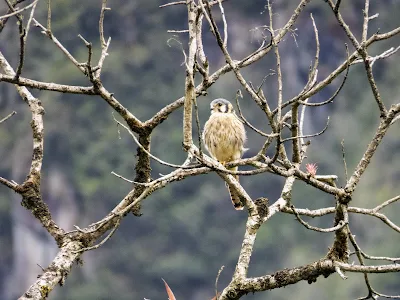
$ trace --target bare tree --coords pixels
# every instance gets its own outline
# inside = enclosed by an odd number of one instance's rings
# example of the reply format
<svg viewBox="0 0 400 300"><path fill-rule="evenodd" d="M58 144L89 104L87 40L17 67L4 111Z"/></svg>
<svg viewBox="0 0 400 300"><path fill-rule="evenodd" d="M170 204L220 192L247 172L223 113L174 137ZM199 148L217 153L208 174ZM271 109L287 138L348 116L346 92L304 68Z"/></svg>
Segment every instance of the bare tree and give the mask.
<svg viewBox="0 0 400 300"><path fill-rule="evenodd" d="M188 43L183 50L186 75L184 96L170 103L145 121L139 119L119 102L117 98L103 84L101 78L103 63L107 57L111 39L104 36L103 20L108 9L107 1L103 0L99 20L99 35L101 46L101 54L98 61L94 62L92 44L80 35L83 44L87 49L87 61L81 64L63 45L53 33L51 26L51 1L48 0L47 24L43 25L34 17L37 0L27 4L23 1L17 1L13 4L6 0L10 10L0 18L1 31L9 18L17 18L20 37L18 68L14 70L0 51L1 82L14 84L15 88L30 109L33 144L31 165L25 181L20 183L1 177L0 182L21 196L23 206L30 211L57 243L59 252L20 299L45 299L58 283L63 285L74 263L78 261L84 252L96 249L109 240L130 212L139 216L141 202L157 190L164 188L173 182L180 181L184 184L187 177L215 172L241 197L248 214L243 241L235 271L230 282L216 298L221 299L238 299L250 292L260 292L286 286L301 281L315 282L320 275L327 277L334 273L346 280L345 272L363 272L368 294L363 299L381 297L394 298L400 297L384 295L374 290L368 279L370 273L400 272L399 258L369 256L358 245L349 227L349 214L359 214L378 218L386 224L389 230L400 232L400 227L380 211L399 200L399 195L387 200L382 198L381 204L371 209L351 206L354 193L358 185L389 128L400 119L400 103L387 106L382 98L374 77L373 68L375 62L393 55L399 48L391 48L384 52L371 55L370 46L393 37L400 33L400 26L388 32L368 34L369 21L379 16L369 14L369 0L365 0L361 40L348 26L340 13L341 1L326 0L326 4L350 41L352 50L347 49L347 58L325 78L318 80L318 72L320 48L318 30L311 14L310 19L314 27L316 49L314 61L309 71L308 82L293 99L283 99L281 58L279 44L290 33L300 15L311 0L301 0L283 28L275 29L273 7L267 0L267 7L270 23L259 29L263 37L260 47L240 60L233 59L228 49L228 23L224 10L224 0L192 0L172 2L161 7L186 5L188 18L187 29L178 32L188 35ZM133 188L105 217L84 228L77 227L69 233L55 222L41 194L41 173L44 154L44 108L40 100L33 96L29 89L37 89L66 93L91 95L102 98L120 116L114 121L129 133L137 144L136 178L131 181ZM309 106L321 106L331 103L340 92L348 76L349 69L356 64L363 64L376 105L380 121L371 140L354 171L348 177L344 187L336 186L337 175L317 175L317 165L307 164L303 172L302 164L310 143L308 139L324 133L328 125L321 132L311 135L304 135L305 111ZM203 94L226 73L233 73L242 87L265 115L270 131L266 133L256 128L247 120L239 106L239 116L246 125L264 138L265 142L253 157L242 159L223 165L210 157L203 151L202 141L195 142L192 134L194 125L200 128L197 113L197 97ZM261 226L267 226L270 219L277 216L278 212L294 215L300 224L310 230L335 233L330 249L325 256L314 262L294 268L283 269L274 273L258 277L248 277L247 273L257 234ZM51 43L55 44L76 69L90 80L91 86L76 86L37 81L21 76L24 67L26 42L31 25L38 27ZM150 153L150 143L153 130L173 113L183 106L183 145L188 157L181 165L168 163ZM265 95L262 85L255 87L242 75L242 69L257 62L267 55L273 55L276 60L277 87L278 95L275 107ZM269 204L266 198L252 199L233 175L249 176L261 173L271 173L282 177L286 180L280 197ZM314 210L296 207L291 202L293 185L298 180L333 197L336 203L335 207L324 207ZM211 67L203 47L203 37L208 34L214 36L227 64L210 74ZM308 99L328 86L341 75L343 82L330 98L320 103L311 103ZM320 228L303 221L302 216L319 217L331 214L333 225L329 228ZM150 176L151 161L171 167L174 171L155 179ZM349 254L352 246L358 259L358 264L349 263ZM229 171L233 166L252 166L250 171ZM12 117L14 112L1 118L0 124ZM215 14L222 18L221 27L217 26ZM382 260L383 264L367 264L371 260ZM275 153L270 157L266 156L266 151L273 148ZM23 20L22 13L29 11L27 22ZM195 76L201 79L201 83L195 86ZM210 29L210 33L205 33L204 28ZM130 181L116 173L122 179Z"/></svg>

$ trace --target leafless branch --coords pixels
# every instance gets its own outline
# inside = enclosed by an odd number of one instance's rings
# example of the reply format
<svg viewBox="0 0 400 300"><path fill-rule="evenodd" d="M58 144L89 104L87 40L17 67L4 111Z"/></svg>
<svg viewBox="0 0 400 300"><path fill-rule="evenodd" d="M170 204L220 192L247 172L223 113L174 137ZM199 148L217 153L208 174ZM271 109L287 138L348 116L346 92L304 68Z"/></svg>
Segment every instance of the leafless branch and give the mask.
<svg viewBox="0 0 400 300"><path fill-rule="evenodd" d="M17 15L23 12L24 11L29 9L37 4L38 0L35 0L35 1L23 8L16 10L15 10L11 13L1 16L0 15L0 20L3 19L9 18L9 17Z"/></svg>
<svg viewBox="0 0 400 300"><path fill-rule="evenodd" d="M135 142L141 149L143 151L149 156L160 164L175 168L192 168L196 166L189 166L191 167L180 165L172 164L162 160L152 154L142 145L141 145L139 141L136 137L131 131L128 127L123 124L114 117L113 117L115 122L120 126L124 128L131 136Z"/></svg>
<svg viewBox="0 0 400 300"><path fill-rule="evenodd" d="M47 29L50 33L51 31L51 0L47 0Z"/></svg>
<svg viewBox="0 0 400 300"><path fill-rule="evenodd" d="M35 10L37 2L36 0L33 5L31 11L26 27L25 29L23 26L23 22L22 18L19 18L18 27L19 29L20 43L19 64L16 71L15 78L18 79L21 75L24 64L25 55L25 51L27 39L31 23Z"/></svg>
<svg viewBox="0 0 400 300"><path fill-rule="evenodd" d="M375 134L371 142L368 146L362 158L358 164L355 170L346 185L345 190L348 192L353 192L355 189L362 175L365 171L369 164L372 157L375 153L382 140L386 133L389 128L392 121L400 111L400 104L396 104L391 107L386 115L386 117L382 118Z"/></svg>
<svg viewBox="0 0 400 300"><path fill-rule="evenodd" d="M129 183L142 184L147 186L149 184L143 183L138 183L133 181L126 178L121 175L118 174L113 171L110 173L117 177L124 180L125 181Z"/></svg>
<svg viewBox="0 0 400 300"><path fill-rule="evenodd" d="M290 140L295 139L301 139L313 137L321 135L326 131L329 125L329 116L327 119L327 122L325 126L320 132L313 134L305 135L301 135L299 136L286 138L282 140L282 144L283 143ZM302 127L303 126L299 127L302 128ZM305 142L301 143L304 144L304 143Z"/></svg>
<svg viewBox="0 0 400 300"><path fill-rule="evenodd" d="M301 218L293 205L291 205L291 209L293 210L294 215L295 215L297 220L305 227L310 230L316 231L318 232L322 232L326 233L336 231L342 228L348 224L348 217L346 213L345 218L345 219L340 221L336 226L330 228L326 228L326 229L313 226L309 224L303 220Z"/></svg>
<svg viewBox="0 0 400 300"><path fill-rule="evenodd" d="M228 27L227 23L223 6L221 0L218 0L219 7L221 14L223 22L224 34L224 41L223 43L225 47L227 47L228 35Z"/></svg>
<svg viewBox="0 0 400 300"><path fill-rule="evenodd" d="M341 1L326 0L337 21L355 48L351 55L346 46L347 58L322 81L318 81L318 72L320 48L318 30L314 19L311 15L316 45L315 56L310 68L307 82L299 94L284 102L283 95L283 77L281 65L284 61L279 48L287 33L294 32L293 27L300 14L311 0L301 0L284 26L278 30L274 30L272 1L268 1L269 26L261 26L263 35L260 47L240 60L234 60L228 50L228 23L222 0L176 1L159 6L186 5L188 17L188 29L173 32L188 33L188 48L179 40L172 38L180 44L183 53L186 76L184 95L158 111L144 123L126 108L105 88L101 79L102 70L112 38L106 39L104 33L105 12L109 10L106 0L102 0L98 27L101 51L97 66L93 60L93 45L79 34L87 49L87 61L81 64L54 36L51 29L51 0L47 0L47 29L33 18L37 0L22 9L16 9L16 4L6 0L10 12L0 18L0 32L9 17L16 16L19 21L20 45L19 64L15 72L0 51L0 67L4 72L0 76L0 82L15 83L16 90L29 107L32 117L33 154L30 169L26 180L22 184L0 177L0 183L21 195L23 206L29 209L56 241L60 249L53 262L20 299L44 299L57 283L63 283L73 263L83 252L99 248L111 238L129 212L140 215L140 204L154 192L174 182L183 180L189 177L215 172L242 198L248 212L243 241L235 271L228 286L218 295L217 284L222 268L218 273L215 284L217 300L238 299L250 292L258 292L285 286L305 280L312 284L321 275L326 277L336 272L343 280L352 272L362 272L368 289L368 297L400 298L377 293L372 287L368 277L369 273L400 272L400 267L397 263L400 258L368 255L360 248L350 230L348 214L361 214L379 219L392 229L400 233L400 227L380 211L400 200L400 195L387 200L372 209L350 206L357 185L388 130L400 117L400 103L386 107L377 86L372 70L373 65L377 60L389 57L400 49L393 47L375 56L368 55L368 49L373 43L390 38L400 33L400 27L382 34L374 34L368 38L369 21L378 16L369 16L369 0L365 0L361 38L358 42L356 35L344 21L339 11ZM117 124L127 130L137 144L136 178L131 180L112 172L116 176L131 184L131 191L104 217L84 228L66 232L55 223L40 193L41 173L43 158L43 117L44 109L40 100L33 97L27 88L77 94L98 95L114 110L120 115L124 122L114 119ZM314 172L301 171L308 144L303 139L323 134L328 127L329 121L320 133L304 135L305 111L307 106L321 106L332 102L342 89L348 77L350 66L358 63L363 63L381 118L375 134L354 171L348 180L343 142L342 151L346 175L346 187L336 187L337 175L318 175ZM200 136L201 126L198 111L197 96L204 95L211 86L227 73L232 73L265 115L272 134L268 134L255 127L245 117L236 98L239 115L246 125L266 139L260 150L253 157L242 159L223 165L203 153L201 137L198 149L193 142L193 105L195 113L197 130ZM326 256L312 263L258 277L248 278L248 270L259 228L278 212L293 214L302 225L308 229L320 232L335 232L333 244ZM91 86L76 86L37 81L20 76L23 69L27 37L32 19L35 24L90 81ZM152 131L174 111L183 106L183 142L187 157L181 166L167 162L151 154L150 145ZM272 50L275 54L277 81L277 106L272 109L262 89L266 76L258 88L246 79L242 69L257 62ZM264 197L254 200L233 175L249 176L266 172L281 176L285 181L279 197L270 207ZM296 180L334 196L337 205L313 210L295 207L291 204L293 187ZM227 64L211 73L203 42L203 18L207 22ZM343 81L328 100L318 103L310 103L310 98L331 84L333 80L344 73ZM333 214L334 222L331 228L318 228L303 220L301 216L317 217ZM151 178L151 159L175 169L155 179ZM218 5L222 20L223 30L219 31L211 7ZM353 245L360 265L348 263L349 242ZM365 265L365 259L395 262L390 265ZM26 30L23 26L21 12L31 8ZM266 157L266 153L272 142L276 140L276 150L272 158ZM231 166L250 166L250 171L230 171ZM195 73L201 75L199 84L195 86ZM290 137L282 139L281 134L290 130ZM10 118L15 112L0 120L0 124ZM270 33L270 44L265 29Z"/></svg>
<svg viewBox="0 0 400 300"><path fill-rule="evenodd" d="M33 214L53 237L57 242L61 242L61 239L65 231L59 227L52 218L51 214L47 206L44 202L41 196L39 186L40 186L42 162L43 162L44 142L43 129L44 131L43 118L44 110L39 99L35 98L25 87L15 86L17 91L21 97L29 107L32 117L31 123L33 142L33 154L30 169L26 179L23 184L19 185L2 178L1 177L0 182L13 190L22 196L22 200L21 204L32 212ZM0 67L7 76L15 76L15 72L0 51Z"/></svg>
<svg viewBox="0 0 400 300"><path fill-rule="evenodd" d="M189 47L187 59L185 63L186 68L185 91L184 111L183 136L183 143L185 150L189 150L193 144L192 131L192 108L194 101L196 97L194 77L195 63L195 56L197 51L196 28L195 20L197 19L195 15L199 12L195 8L195 4L193 0L189 0L191 1L187 1L188 20L189 30L189 42L188 47Z"/></svg>
<svg viewBox="0 0 400 300"><path fill-rule="evenodd" d="M117 218L117 219L113 228L105 238L99 243L93 246L88 247L79 249L80 250L72 251L75 253L82 253L88 251L97 249L106 243L112 236L119 227L121 220L121 218Z"/></svg>
<svg viewBox="0 0 400 300"><path fill-rule="evenodd" d="M18 112L14 111L12 112L8 115L2 119L0 120L0 124L6 121Z"/></svg>
<svg viewBox="0 0 400 300"><path fill-rule="evenodd" d="M345 179L347 183L348 181L348 172L347 165L345 157L345 152L344 141L343 139L341 143L342 149L342 157L344 166L345 174Z"/></svg>
<svg viewBox="0 0 400 300"><path fill-rule="evenodd" d="M215 292L216 294L215 299L218 300L219 296L218 289L218 282L220 275L222 272L224 268L224 266L221 266L221 267L218 272L216 277L215 284Z"/></svg>
<svg viewBox="0 0 400 300"><path fill-rule="evenodd" d="M0 82L7 82L35 89L52 91L64 93L78 94L95 95L97 94L92 87L75 86L58 84L49 82L42 82L34 80L21 77L17 78L14 76L0 74Z"/></svg>
<svg viewBox="0 0 400 300"><path fill-rule="evenodd" d="M245 118L240 107L238 93L237 94L236 99L236 103L237 105L240 118L248 127L262 136L270 138L277 137L278 135L277 133L269 134L265 133L254 126ZM240 94L241 96L241 93Z"/></svg>
<svg viewBox="0 0 400 300"><path fill-rule="evenodd" d="M340 13L335 11L335 7L333 4L332 0L327 1L334 13L339 24L343 29L347 36L363 59L367 74L367 77L369 82L376 102L379 108L381 118L385 118L387 114L387 110L382 100L377 86L373 75L371 63L367 51L367 33L369 18L368 14L369 8L369 0L365 0L364 16L364 20L362 36L362 44L359 43L347 24L345 22Z"/></svg>

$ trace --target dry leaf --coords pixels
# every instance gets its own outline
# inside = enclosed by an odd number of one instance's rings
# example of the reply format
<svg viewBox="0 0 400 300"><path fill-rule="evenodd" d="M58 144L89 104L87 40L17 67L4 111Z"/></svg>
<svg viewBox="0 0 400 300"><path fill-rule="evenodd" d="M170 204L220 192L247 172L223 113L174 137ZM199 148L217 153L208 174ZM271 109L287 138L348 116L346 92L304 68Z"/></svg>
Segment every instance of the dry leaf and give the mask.
<svg viewBox="0 0 400 300"><path fill-rule="evenodd" d="M164 282L166 290L168 295L168 299L171 300L176 300L176 299L172 291L165 280L162 277L162 279Z"/></svg>

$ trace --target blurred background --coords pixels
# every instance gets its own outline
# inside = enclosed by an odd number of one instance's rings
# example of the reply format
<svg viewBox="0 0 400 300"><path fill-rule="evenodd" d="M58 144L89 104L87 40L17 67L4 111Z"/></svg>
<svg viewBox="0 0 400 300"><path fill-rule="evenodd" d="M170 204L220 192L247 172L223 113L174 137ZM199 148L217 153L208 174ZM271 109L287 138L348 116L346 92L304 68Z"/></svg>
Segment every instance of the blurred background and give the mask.
<svg viewBox="0 0 400 300"><path fill-rule="evenodd" d="M225 266L219 279L219 290L228 285L235 266L243 238L246 213L234 211L223 181L215 173L191 178L168 186L144 201L141 217L127 216L113 237L102 248L83 254L84 265L74 267L63 288L59 287L48 297L53 300L168 299L161 278L167 281L178 299L204 300L213 298L215 278L221 266ZM33 95L41 99L45 108L45 154L42 178L42 194L57 223L69 231L76 225L83 227L100 219L122 199L131 188L129 184L112 175L111 170L133 180L136 148L128 133L116 127L110 107L99 97L63 94L32 90ZM147 120L160 109L183 95L185 70L179 41L186 47L187 36L168 33L168 29L182 30L187 28L186 6L182 5L159 9L166 1L116 1L109 2L105 20L105 35L113 37L102 75L104 85L118 100L141 120ZM329 115L331 124L325 134L312 139L305 163L318 163L318 174L337 174L339 187L346 182L340 143L344 140L348 168L351 174L379 124L379 113L361 63L351 68L348 80L339 96L330 105L306 109L305 134L321 131ZM0 299L11 300L21 295L58 253L56 244L29 212L20 206L20 196L0 185ZM345 59L347 39L324 1L312 1L300 16L293 31L280 43L285 101L299 93L307 81L309 67L315 56L315 41L310 14L314 16L319 32L321 49L318 80L322 80ZM334 234L309 231L300 225L292 215L277 214L259 230L248 276L258 276L312 262L326 255ZM0 126L0 175L18 182L23 181L29 169L32 145L29 111L11 84L0 83L0 118L15 110L18 114ZM53 0L52 28L55 35L80 62L87 61L87 50L77 35L81 35L94 44L96 59L99 54L98 22L101 0ZM351 205L371 208L399 194L400 164L398 157L400 146L398 123L389 131L360 184ZM89 85L88 81L37 28L32 27L29 36L23 76L41 81L78 85ZM261 45L260 32L252 31L255 27L270 24L265 0L243 1L231 0L224 3L229 29L228 47L234 59L241 59ZM279 289L244 297L248 299L353 299L368 293L361 274L350 274L346 282L334 274L311 285L305 282ZM400 256L399 235L378 220L368 216L350 215L351 228L363 250L371 255ZM153 132L151 151L164 160L178 164L186 158L182 148L182 109L178 109ZM397 54L374 65L374 72L385 105L399 102L400 59ZM400 2L396 0L381 0L370 3L370 16L378 12L380 16L370 22L369 34L387 31L399 26ZM268 197L271 204L279 197L284 179L270 174L241 178L242 185L254 199L261 196ZM209 115L209 102L218 96L234 101L236 91L241 88L233 75L227 74L211 87L207 96L198 98L200 120L203 125ZM332 197L298 182L293 191L293 202L296 207L315 209L335 205ZM10 19L0 38L0 50L16 69L18 63L18 32L15 19ZM363 0L342 2L341 12L356 36L361 37ZM258 86L265 76L275 70L275 58L272 52L256 64L243 70L246 79ZM267 120L247 94L243 93L241 107L246 118L263 131L270 132ZM387 294L400 294L400 274L370 275L373 287ZM226 63L210 31L204 29L204 48L213 72ZM299 1L273 1L275 30L286 23ZM277 105L276 76L269 76L263 89L272 106ZM254 155L263 143L263 139L248 128L248 156ZM341 76L311 100L318 103L329 98L341 82ZM370 54L377 54L399 44L400 37L371 46ZM394 222L399 221L400 205L396 203L384 211ZM46 24L46 1L40 1L36 13L39 22ZM332 215L309 221L316 226L332 226ZM171 170L152 161L153 178ZM0 2L0 13L6 13L6 4ZM221 24L219 14L215 9L216 20Z"/></svg>

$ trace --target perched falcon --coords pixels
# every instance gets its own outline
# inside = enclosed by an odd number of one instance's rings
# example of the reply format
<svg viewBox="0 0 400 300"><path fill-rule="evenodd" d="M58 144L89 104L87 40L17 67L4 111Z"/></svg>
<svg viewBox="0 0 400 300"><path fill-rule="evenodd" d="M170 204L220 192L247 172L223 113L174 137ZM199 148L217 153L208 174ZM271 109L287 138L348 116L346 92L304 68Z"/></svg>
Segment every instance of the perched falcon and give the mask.
<svg viewBox="0 0 400 300"><path fill-rule="evenodd" d="M234 112L232 104L227 100L219 98L212 101L210 105L211 111L210 117L205 124L203 134L203 141L210 155L224 165L225 163L240 159L245 149L244 144L246 140L246 134L244 126ZM228 186L232 202L236 210L243 210L243 205L238 194L233 189ZM234 167L229 170L237 171L238 167ZM234 175L236 180L238 180L238 175Z"/></svg>

